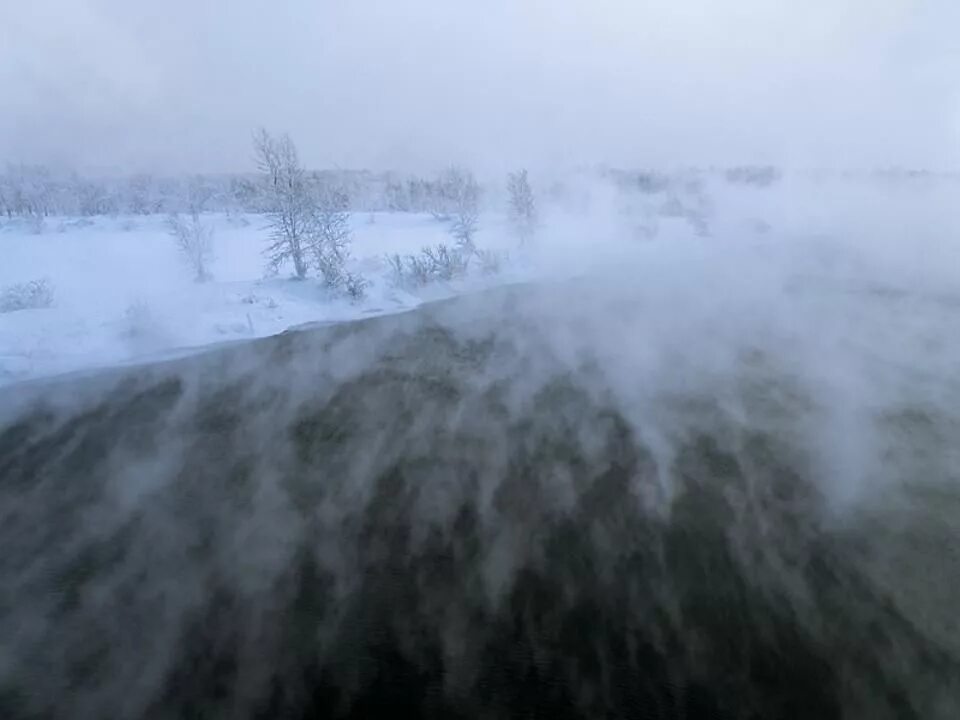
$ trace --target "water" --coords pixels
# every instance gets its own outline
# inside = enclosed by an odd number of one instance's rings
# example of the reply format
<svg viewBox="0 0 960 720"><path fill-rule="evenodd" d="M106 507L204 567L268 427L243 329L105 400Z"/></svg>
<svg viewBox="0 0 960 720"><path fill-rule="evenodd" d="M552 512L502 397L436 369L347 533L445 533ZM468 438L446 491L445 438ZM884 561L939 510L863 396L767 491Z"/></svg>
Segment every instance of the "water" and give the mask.
<svg viewBox="0 0 960 720"><path fill-rule="evenodd" d="M711 296L703 273L696 303L669 281L636 283L583 281L511 288L427 306L413 313L294 333L149 367L4 391L8 417L0 430L0 716L7 718L353 717L952 718L960 711L960 630L955 614L960 553L956 392L949 303L805 281L779 286L763 281L735 294ZM920 314L903 303L931 305Z"/></svg>

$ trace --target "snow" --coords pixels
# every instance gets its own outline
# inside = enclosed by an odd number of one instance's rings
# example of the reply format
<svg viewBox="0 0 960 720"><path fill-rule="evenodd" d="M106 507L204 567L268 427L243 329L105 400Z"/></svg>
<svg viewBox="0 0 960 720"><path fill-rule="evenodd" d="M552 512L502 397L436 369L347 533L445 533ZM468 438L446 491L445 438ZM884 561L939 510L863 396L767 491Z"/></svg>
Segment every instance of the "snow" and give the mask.
<svg viewBox="0 0 960 720"><path fill-rule="evenodd" d="M382 213L353 215L353 257L351 269L361 272L371 284L366 299L356 303L327 295L314 278L301 282L282 275L265 279L263 251L268 231L262 216L206 215L204 221L214 226L213 282L196 284L159 216L48 220L43 233L36 235L25 222L8 222L0 227L0 287L44 277L53 285L55 297L53 307L0 313L0 385L88 368L143 361L213 344L276 334L293 327L316 322L334 322L410 309L427 299L468 289L470 285L432 289L418 297L391 286L383 258L388 253L415 253L425 245L451 241L443 225L428 215ZM488 234L498 236L495 226Z"/></svg>
<svg viewBox="0 0 960 720"><path fill-rule="evenodd" d="M260 216L204 215L215 228L213 282L195 284L160 216L49 220L40 235L26 222L4 221L0 226L0 288L46 278L55 290L52 307L0 313L0 385L106 365L134 363L191 351L213 344L276 334L291 328L409 310L424 302L494 284L542 277L626 273L632 283L655 287L673 277L691 302L711 292L717 300L747 286L765 286L757 298L777 298L798 283L822 293L901 297L901 305L924 303L955 320L960 300L960 214L956 211L960 183L923 181L892 183L787 177L773 188L735 187L715 181L683 198L687 207L707 208L708 236L678 214L665 194L622 193L588 178L563 201L540 205L544 221L532 248L520 252L501 215L484 213L476 240L478 247L510 254L501 274L427 287L410 294L392 286L386 254L414 254L426 246L452 242L445 225L429 215L406 213L354 213L351 269L369 280L368 297L357 303L327 295L315 279L264 278L265 219Z"/></svg>

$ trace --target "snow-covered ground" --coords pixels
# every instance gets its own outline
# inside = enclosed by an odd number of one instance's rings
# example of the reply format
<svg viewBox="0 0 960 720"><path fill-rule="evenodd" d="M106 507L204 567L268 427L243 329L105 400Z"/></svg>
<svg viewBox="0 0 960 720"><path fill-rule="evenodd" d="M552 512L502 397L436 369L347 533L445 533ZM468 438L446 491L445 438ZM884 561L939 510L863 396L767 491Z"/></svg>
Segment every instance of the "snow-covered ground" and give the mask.
<svg viewBox="0 0 960 720"><path fill-rule="evenodd" d="M0 288L43 278L54 288L52 307L0 313L0 385L87 368L149 360L213 344L275 334L303 324L340 321L410 309L425 301L498 283L587 272L627 272L631 282L657 285L668 275L690 291L689 301L704 297L703 283L711 284L712 303L761 282L769 286L768 299L795 282L836 289L931 299L944 308L960 302L960 183L825 181L788 177L772 188L733 187L717 180L689 193L622 193L588 179L569 196L542 209L543 221L533 249L519 251L501 215L484 214L476 240L478 247L510 254L500 273L406 293L392 284L386 254L416 254L422 247L451 242L446 226L430 216L404 213L353 214L352 269L370 282L366 299L356 303L326 294L317 280L295 281L286 272L265 279L266 220L260 216L204 215L204 221L215 226L213 282L197 285L167 232L163 216L49 219L42 234L15 220L0 223ZM708 233L677 209L703 212Z"/></svg>
<svg viewBox="0 0 960 720"><path fill-rule="evenodd" d="M205 215L203 221L215 227L213 282L196 284L159 216L80 219L48 219L44 233L35 235L25 223L7 222L0 226L0 287L42 278L51 284L55 298L52 307L0 313L0 385L91 367L144 360L215 343L274 334L305 323L345 320L408 309L429 298L469 288L469 284L433 289L416 296L392 286L384 255L414 253L426 245L451 241L443 225L427 215L381 213L353 215L353 270L361 272L370 283L366 299L356 303L326 294L316 280L296 281L283 271L276 277L265 279L263 251L268 233L263 216ZM495 224L479 235L477 240L493 247L504 235Z"/></svg>

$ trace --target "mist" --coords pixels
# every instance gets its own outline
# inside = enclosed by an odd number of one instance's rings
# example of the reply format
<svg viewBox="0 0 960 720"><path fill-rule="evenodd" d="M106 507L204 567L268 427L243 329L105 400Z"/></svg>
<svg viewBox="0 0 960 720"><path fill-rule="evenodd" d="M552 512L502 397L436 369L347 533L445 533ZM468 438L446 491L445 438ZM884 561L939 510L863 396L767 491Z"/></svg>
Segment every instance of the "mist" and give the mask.
<svg viewBox="0 0 960 720"><path fill-rule="evenodd" d="M220 2L127 3L122 0L35 0L6 6L0 45L0 159L69 165L87 171L239 172L250 168L249 132L261 125L291 132L309 166L425 171L457 161L494 174L516 165L568 169L576 165L661 166L768 163L799 167L864 168L893 165L955 170L960 156L960 60L951 30L960 24L960 11L951 0L811 2L744 0L720 3L705 0L476 2L357 0L353 2L293 0L272 5L242 0L225 12Z"/></svg>
<svg viewBox="0 0 960 720"><path fill-rule="evenodd" d="M203 712L215 717L343 717L480 715L602 717L638 709L658 717L953 718L960 703L960 640L948 578L957 573L957 434L960 405L956 181L785 177L769 187L677 180L681 206L707 196L708 233L682 215L655 213L656 233L634 189L622 190L587 174L550 213L525 259L537 271L522 282L426 304L408 311L215 347L180 358L15 385L0 391L0 571L5 589L0 628L13 642L0 650L0 707L7 717L178 717ZM658 208L663 194L638 194Z"/></svg>
<svg viewBox="0 0 960 720"><path fill-rule="evenodd" d="M0 657L0 717L147 718L601 717L952 720L960 708L960 554L960 174L960 6L949 0L826 1L328 0L324 2L36 0L6 7L0 25Z"/></svg>

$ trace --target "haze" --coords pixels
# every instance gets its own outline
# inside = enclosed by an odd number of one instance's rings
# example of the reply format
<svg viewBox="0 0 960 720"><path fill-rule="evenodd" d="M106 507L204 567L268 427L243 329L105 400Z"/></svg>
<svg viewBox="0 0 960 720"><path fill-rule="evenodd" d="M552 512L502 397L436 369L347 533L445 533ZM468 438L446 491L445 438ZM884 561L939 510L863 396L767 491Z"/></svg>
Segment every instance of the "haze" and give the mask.
<svg viewBox="0 0 960 720"><path fill-rule="evenodd" d="M289 0L283 2L183 0L149 3L120 0L7 0L0 26L0 159L61 164L88 170L232 171L250 168L249 132L259 124L292 133L308 165L423 170L456 160L490 173L522 164L548 166L601 162L625 166L775 162L796 166L867 167L895 165L950 170L960 165L960 52L953 32L960 26L960 6L952 0L729 0L547 0L470 2L449 0Z"/></svg>

